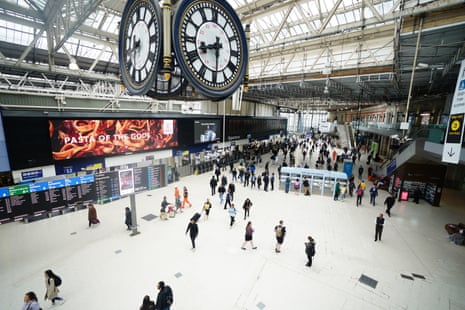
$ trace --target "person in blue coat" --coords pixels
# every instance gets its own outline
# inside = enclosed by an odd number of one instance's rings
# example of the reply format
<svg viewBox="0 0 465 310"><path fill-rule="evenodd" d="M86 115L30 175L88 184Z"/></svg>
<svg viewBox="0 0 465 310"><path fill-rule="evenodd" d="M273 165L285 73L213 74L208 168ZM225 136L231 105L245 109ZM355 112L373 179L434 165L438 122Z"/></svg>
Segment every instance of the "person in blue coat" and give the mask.
<svg viewBox="0 0 465 310"><path fill-rule="evenodd" d="M288 176L285 180L285 193L289 193L290 189L290 187L291 181L289 177Z"/></svg>

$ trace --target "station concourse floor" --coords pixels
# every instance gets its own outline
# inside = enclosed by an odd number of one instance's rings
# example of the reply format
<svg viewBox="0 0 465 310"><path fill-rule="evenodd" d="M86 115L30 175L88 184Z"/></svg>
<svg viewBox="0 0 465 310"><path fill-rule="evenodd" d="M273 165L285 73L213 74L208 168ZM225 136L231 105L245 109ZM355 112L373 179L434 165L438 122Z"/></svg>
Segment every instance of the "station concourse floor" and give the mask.
<svg viewBox="0 0 465 310"><path fill-rule="evenodd" d="M139 309L144 295L157 296L156 283L162 280L173 288L175 302L171 309L180 310L299 309L358 309L465 309L465 248L449 242L444 224L465 222L463 197L454 202L449 197L449 191L443 194L444 207L437 208L422 200L417 204L397 201L392 211L392 218L387 218L381 242L374 242L375 217L384 211L383 202L387 192L380 191L375 208L370 206L367 193L361 207L355 208L355 198L348 197L343 201L334 201L331 197L315 194L308 196L276 190L267 192L245 188L237 182L234 200L238 212L236 224L230 230L228 213L214 196L209 220L200 219L196 251L192 251L190 241L185 232L189 219L194 212L200 211L205 199L210 196L209 180L212 172L195 176L190 176L166 187L136 195L139 235L131 237L124 224L124 208L129 205L129 197L96 207L101 224L91 230L87 226L87 211L83 210L31 223L11 223L0 226L0 309L21 310L24 293L31 290L37 293L43 309L83 310L104 309L130 310ZM148 214L159 215L160 203L165 194L172 203L174 186L187 186L193 206L166 221L141 219ZM50 268L63 278L60 295L67 301L62 305L53 305L43 299L45 289L43 271ZM288 229L281 253L275 253L274 227L281 218ZM309 234L316 240L316 254L312 268L305 267L304 243ZM247 220L252 221L255 230L254 242L258 249L241 250ZM248 196L253 203L249 219L243 220L242 203ZM374 280L366 284L359 281L362 275ZM276 171L276 166L270 166L271 172ZM460 195L450 192L450 197Z"/></svg>

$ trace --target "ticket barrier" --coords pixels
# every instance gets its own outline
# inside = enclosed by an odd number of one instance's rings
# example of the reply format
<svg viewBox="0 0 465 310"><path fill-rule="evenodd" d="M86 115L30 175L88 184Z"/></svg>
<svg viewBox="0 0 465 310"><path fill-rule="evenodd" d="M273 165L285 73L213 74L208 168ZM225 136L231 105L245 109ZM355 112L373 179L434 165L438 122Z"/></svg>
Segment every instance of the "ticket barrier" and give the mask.
<svg viewBox="0 0 465 310"><path fill-rule="evenodd" d="M327 195L334 196L335 191L336 183L339 182L341 186L348 186L348 179L346 173L342 172L306 168L282 167L281 170L280 185L280 189L284 189L284 185L287 178L289 177L291 181L291 192L294 188L293 185L298 179L301 184L300 189L301 193L303 189L302 183L305 177L308 179L310 184L310 193L313 194Z"/></svg>

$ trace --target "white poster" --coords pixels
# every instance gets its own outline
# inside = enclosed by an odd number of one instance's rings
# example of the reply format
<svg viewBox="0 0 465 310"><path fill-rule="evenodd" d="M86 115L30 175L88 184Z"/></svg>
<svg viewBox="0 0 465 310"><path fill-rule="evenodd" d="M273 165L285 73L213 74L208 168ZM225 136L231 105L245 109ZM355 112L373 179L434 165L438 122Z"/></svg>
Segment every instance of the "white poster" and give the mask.
<svg viewBox="0 0 465 310"><path fill-rule="evenodd" d="M453 163L457 164L460 159L461 148L463 137L465 106L465 61L463 59L460 70L452 103L444 145L442 157L443 162Z"/></svg>

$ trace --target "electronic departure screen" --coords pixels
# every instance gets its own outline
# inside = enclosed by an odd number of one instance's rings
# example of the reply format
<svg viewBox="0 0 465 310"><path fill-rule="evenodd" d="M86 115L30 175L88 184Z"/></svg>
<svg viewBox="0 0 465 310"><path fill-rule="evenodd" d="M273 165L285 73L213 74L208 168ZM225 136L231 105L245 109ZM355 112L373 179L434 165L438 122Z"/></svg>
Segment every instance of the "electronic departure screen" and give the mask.
<svg viewBox="0 0 465 310"><path fill-rule="evenodd" d="M12 211L10 207L7 208L7 206L6 201L9 200L9 192L8 188L0 188L0 223L3 223L11 221L12 213Z"/></svg>
<svg viewBox="0 0 465 310"><path fill-rule="evenodd" d="M32 213L31 200L29 189L29 185L23 184L24 185L19 185L8 188L10 197L6 200L6 204L7 208L11 208L14 220L18 220L22 219Z"/></svg>
<svg viewBox="0 0 465 310"><path fill-rule="evenodd" d="M35 216L51 210L50 198L49 187L49 182L38 182L29 184L29 186L31 201L32 212Z"/></svg>
<svg viewBox="0 0 465 310"><path fill-rule="evenodd" d="M49 187L49 193L51 210L53 211L60 210L66 208L67 204L66 203L67 196L66 191L66 183L65 179L62 179L58 180L48 181Z"/></svg>
<svg viewBox="0 0 465 310"><path fill-rule="evenodd" d="M147 167L135 167L137 168L133 168L134 184L134 189L136 193L139 192L144 191L148 189L148 174L149 168Z"/></svg>
<svg viewBox="0 0 465 310"><path fill-rule="evenodd" d="M166 186L164 170L164 166L162 165L155 165L157 166L152 166L148 167L148 186L149 190L159 188L163 186Z"/></svg>
<svg viewBox="0 0 465 310"><path fill-rule="evenodd" d="M121 198L119 186L119 182L118 171L109 171L111 172L99 173L95 175L95 182L97 197L97 203L104 203Z"/></svg>

